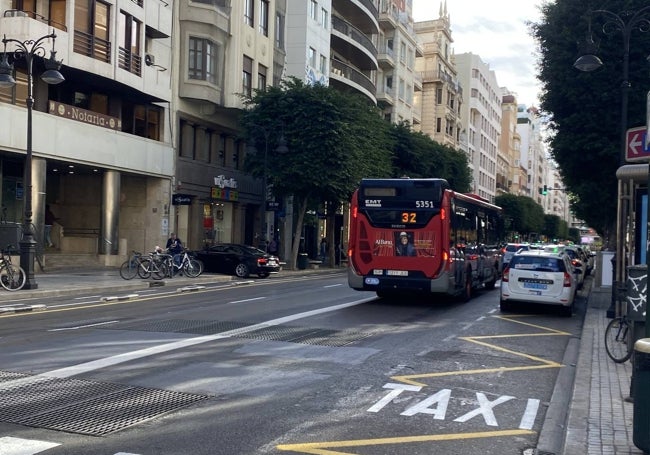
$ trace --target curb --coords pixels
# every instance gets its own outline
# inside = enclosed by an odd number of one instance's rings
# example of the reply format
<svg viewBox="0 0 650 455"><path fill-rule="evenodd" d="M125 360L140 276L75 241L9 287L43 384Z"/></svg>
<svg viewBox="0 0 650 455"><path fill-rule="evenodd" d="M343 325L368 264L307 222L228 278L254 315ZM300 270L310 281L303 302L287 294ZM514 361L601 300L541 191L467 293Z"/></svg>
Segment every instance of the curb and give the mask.
<svg viewBox="0 0 650 455"><path fill-rule="evenodd" d="M9 314L26 312L35 311L42 311L47 309L47 306L43 304L37 304L33 305L29 305L11 306L0 307L0 314Z"/></svg>

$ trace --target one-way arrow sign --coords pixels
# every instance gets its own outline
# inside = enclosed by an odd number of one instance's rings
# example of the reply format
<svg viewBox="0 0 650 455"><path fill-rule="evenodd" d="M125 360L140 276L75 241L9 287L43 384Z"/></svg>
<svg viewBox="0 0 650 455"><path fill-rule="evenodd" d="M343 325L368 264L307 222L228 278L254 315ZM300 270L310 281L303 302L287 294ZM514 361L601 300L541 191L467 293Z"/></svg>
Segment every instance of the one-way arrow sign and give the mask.
<svg viewBox="0 0 650 455"><path fill-rule="evenodd" d="M650 159L650 147L646 147L646 126L641 127L636 127L627 130L626 137L626 162L647 161Z"/></svg>

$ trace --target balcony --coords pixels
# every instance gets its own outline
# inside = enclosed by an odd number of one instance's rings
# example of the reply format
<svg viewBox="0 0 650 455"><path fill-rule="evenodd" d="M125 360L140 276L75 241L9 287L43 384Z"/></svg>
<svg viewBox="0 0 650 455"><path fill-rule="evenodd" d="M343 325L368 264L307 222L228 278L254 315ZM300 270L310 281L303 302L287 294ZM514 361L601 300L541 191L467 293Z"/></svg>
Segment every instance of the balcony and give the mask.
<svg viewBox="0 0 650 455"><path fill-rule="evenodd" d="M376 96L378 105L383 108L385 107L394 106L395 101L395 97L394 88L386 86L382 88L378 88Z"/></svg>
<svg viewBox="0 0 650 455"><path fill-rule="evenodd" d="M330 85L353 90L365 95L371 100L373 104L376 104L376 87L374 82L367 76L355 68L340 61L332 59L330 63Z"/></svg>
<svg viewBox="0 0 650 455"><path fill-rule="evenodd" d="M25 18L35 20L42 23L47 25L48 27L63 31L67 31L66 25L54 19L46 17L42 15L32 11L25 11L17 9L12 9L8 10L5 10L3 14L3 18Z"/></svg>
<svg viewBox="0 0 650 455"><path fill-rule="evenodd" d="M377 48L370 39L363 32L352 25L352 24L337 16L332 16L332 28L331 43L332 49L346 60L352 61L359 67L363 69L374 70L378 69L377 58Z"/></svg>
<svg viewBox="0 0 650 455"><path fill-rule="evenodd" d="M384 45L379 48L377 56L377 60L380 67L385 70L387 69L389 70L395 68L395 61L394 50L388 46Z"/></svg>

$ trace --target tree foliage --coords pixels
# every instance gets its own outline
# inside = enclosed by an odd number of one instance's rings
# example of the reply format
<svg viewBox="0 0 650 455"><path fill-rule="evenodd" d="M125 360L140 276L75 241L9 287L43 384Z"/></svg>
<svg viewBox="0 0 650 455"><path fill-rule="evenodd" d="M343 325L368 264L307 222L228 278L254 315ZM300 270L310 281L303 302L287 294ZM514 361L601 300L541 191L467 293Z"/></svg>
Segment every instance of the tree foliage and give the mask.
<svg viewBox="0 0 650 455"><path fill-rule="evenodd" d="M392 125L391 132L394 146L393 153L393 177L408 176L414 178L428 178L432 177L445 178L449 183L452 189L459 192L470 192L471 176L466 155L462 152L436 142L427 135L420 132L413 132L407 122Z"/></svg>
<svg viewBox="0 0 650 455"><path fill-rule="evenodd" d="M553 159L558 163L563 182L573 196L572 209L576 216L606 236L615 230L617 208L617 184L616 171L620 164L623 151L621 116L623 70L623 33L607 24L607 14L594 12L589 16L589 11L604 8L627 20L626 11L637 11L648 6L647 0L610 0L604 4L587 0L557 0L543 4L541 22L531 25L531 30L539 45L539 79L542 85L541 110L549 117L550 148ZM650 88L650 79L646 58L650 43L650 33L642 33L637 29L631 30L629 61L629 96L627 129L645 124L646 91ZM573 68L574 62L583 52L590 21L593 40L599 44L598 55L604 64L600 69L587 73Z"/></svg>
<svg viewBox="0 0 650 455"><path fill-rule="evenodd" d="M527 196L521 196L510 194L504 194L495 197L495 204L499 206L503 209L503 215L505 222L506 230L510 232L516 232L526 236L533 232L540 233L544 226L544 215L542 207L531 198Z"/></svg>

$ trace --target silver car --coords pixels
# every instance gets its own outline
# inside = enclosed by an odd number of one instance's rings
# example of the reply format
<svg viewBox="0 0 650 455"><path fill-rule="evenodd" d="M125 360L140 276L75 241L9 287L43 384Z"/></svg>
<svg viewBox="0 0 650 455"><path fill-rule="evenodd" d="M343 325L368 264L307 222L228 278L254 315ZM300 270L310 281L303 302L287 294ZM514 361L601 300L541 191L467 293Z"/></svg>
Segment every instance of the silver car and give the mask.
<svg viewBox="0 0 650 455"><path fill-rule="evenodd" d="M530 245L525 243L507 243L505 247L502 249L503 255L502 255L500 271L502 272L508 264L510 260L515 253L519 251L526 251L530 250Z"/></svg>

